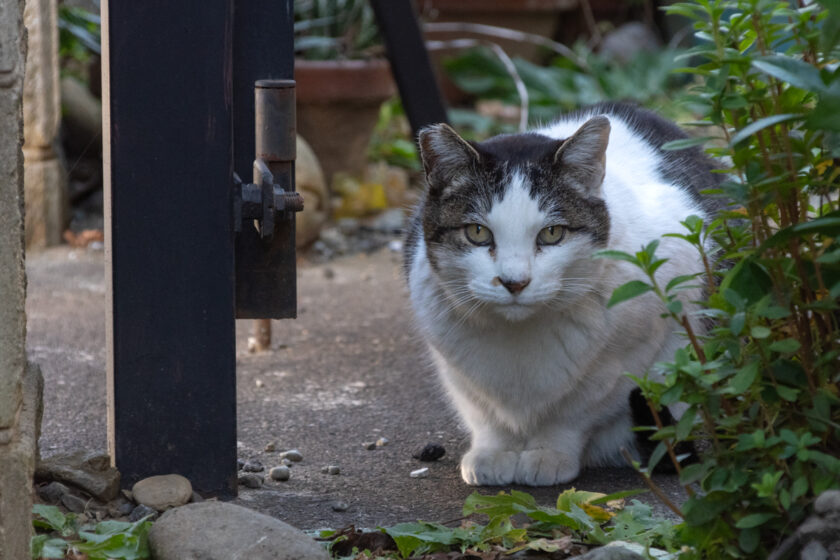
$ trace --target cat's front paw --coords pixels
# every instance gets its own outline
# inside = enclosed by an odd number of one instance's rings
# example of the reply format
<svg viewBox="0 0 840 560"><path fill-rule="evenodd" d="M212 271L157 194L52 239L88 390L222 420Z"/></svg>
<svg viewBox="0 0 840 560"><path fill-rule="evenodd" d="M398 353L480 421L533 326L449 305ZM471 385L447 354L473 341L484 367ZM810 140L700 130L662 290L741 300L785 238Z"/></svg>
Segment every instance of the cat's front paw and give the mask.
<svg viewBox="0 0 840 560"><path fill-rule="evenodd" d="M532 486L547 486L571 481L578 476L580 469L580 462L578 457L551 449L542 448L528 450L521 452L514 477L515 483Z"/></svg>
<svg viewBox="0 0 840 560"><path fill-rule="evenodd" d="M467 484L475 486L494 486L510 484L513 480L517 465L519 454L511 451L479 449L474 449L465 454L461 462L461 474L463 479Z"/></svg>

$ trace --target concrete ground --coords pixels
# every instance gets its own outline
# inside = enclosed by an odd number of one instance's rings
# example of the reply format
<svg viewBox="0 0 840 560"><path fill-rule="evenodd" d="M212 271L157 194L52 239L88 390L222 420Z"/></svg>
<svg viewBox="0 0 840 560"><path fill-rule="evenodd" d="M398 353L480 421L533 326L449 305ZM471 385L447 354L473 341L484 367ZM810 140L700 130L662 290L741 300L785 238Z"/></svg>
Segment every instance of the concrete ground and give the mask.
<svg viewBox="0 0 840 560"><path fill-rule="evenodd" d="M438 387L413 328L398 254L385 249L371 255L360 254L317 265L302 263L299 268L299 319L274 322L273 349L265 354L247 353L248 320L237 324L238 439L240 459L259 459L267 468L279 464L278 452L264 452L266 444L276 441L277 451L296 447L305 459L292 467L289 482L268 481L260 490L240 490L239 502L302 528L387 525L416 519L443 521L459 518L464 499L474 490L461 482L456 465L469 442ZM43 456L80 449L106 449L105 361L105 288L102 252L62 247L28 255L28 351L30 359L41 365L45 379L45 411L40 447ZM587 470L573 485L579 489L610 492L643 486L638 476L630 469ZM437 463L420 463L411 455L430 440L444 445L448 453ZM527 489L543 504L552 504L563 487ZM658 476L658 481L675 501L683 495L673 476ZM384 436L389 444L369 451L361 444ZM409 478L410 471L427 465L431 470L429 478ZM338 465L342 472L336 476L320 472L325 465ZM334 511L332 505L339 500L349 506L346 511ZM480 488L481 493L496 493L499 488ZM643 495L643 500L662 508Z"/></svg>

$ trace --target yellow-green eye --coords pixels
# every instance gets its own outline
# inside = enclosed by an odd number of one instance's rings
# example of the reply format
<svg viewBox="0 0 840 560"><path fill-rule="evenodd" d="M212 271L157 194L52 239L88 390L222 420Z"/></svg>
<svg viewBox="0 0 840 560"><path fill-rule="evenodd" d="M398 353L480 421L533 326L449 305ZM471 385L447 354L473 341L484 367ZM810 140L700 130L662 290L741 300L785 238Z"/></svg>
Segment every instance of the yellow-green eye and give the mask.
<svg viewBox="0 0 840 560"><path fill-rule="evenodd" d="M465 237L472 243L476 245L483 246L488 245L492 242L493 238L492 232L487 228L479 224L467 224L464 228Z"/></svg>
<svg viewBox="0 0 840 560"><path fill-rule="evenodd" d="M539 245L556 245L565 237L565 229L563 226L555 225L541 229L537 237L537 241Z"/></svg>

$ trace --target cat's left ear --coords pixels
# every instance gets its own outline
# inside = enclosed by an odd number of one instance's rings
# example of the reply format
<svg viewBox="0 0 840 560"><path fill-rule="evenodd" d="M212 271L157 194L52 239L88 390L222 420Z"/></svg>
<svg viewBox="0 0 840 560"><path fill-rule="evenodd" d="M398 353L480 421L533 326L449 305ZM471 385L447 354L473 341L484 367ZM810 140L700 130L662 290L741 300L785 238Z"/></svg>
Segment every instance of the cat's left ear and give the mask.
<svg viewBox="0 0 840 560"><path fill-rule="evenodd" d="M420 148L420 153L430 190L433 194L442 192L451 187L454 179L470 173L480 161L480 155L472 145L461 137L448 124L437 124L425 128L420 131L418 141Z"/></svg>
<svg viewBox="0 0 840 560"><path fill-rule="evenodd" d="M591 194L598 194L605 174L606 158L606 152L611 127L607 116L599 115L588 120L569 138L559 147L554 156L553 164L560 167L560 172L573 175L580 186Z"/></svg>

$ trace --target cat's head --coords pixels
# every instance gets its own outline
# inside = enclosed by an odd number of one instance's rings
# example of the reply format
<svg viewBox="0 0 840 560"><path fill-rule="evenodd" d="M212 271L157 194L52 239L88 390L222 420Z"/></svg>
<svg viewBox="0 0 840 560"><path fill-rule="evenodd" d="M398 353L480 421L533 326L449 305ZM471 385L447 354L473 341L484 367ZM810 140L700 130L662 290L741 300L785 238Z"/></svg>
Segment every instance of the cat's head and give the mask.
<svg viewBox="0 0 840 560"><path fill-rule="evenodd" d="M452 304L468 310L489 309L510 320L523 320L541 310L561 308L592 290L592 278L600 265L590 257L593 252L606 246L609 235L610 219L601 191L605 170L605 155L610 129L609 119L597 115L585 123L568 139L556 140L537 134L502 135L479 143L465 141L448 125L436 125L422 130L419 139L428 188L422 216L423 230L429 260Z"/></svg>

